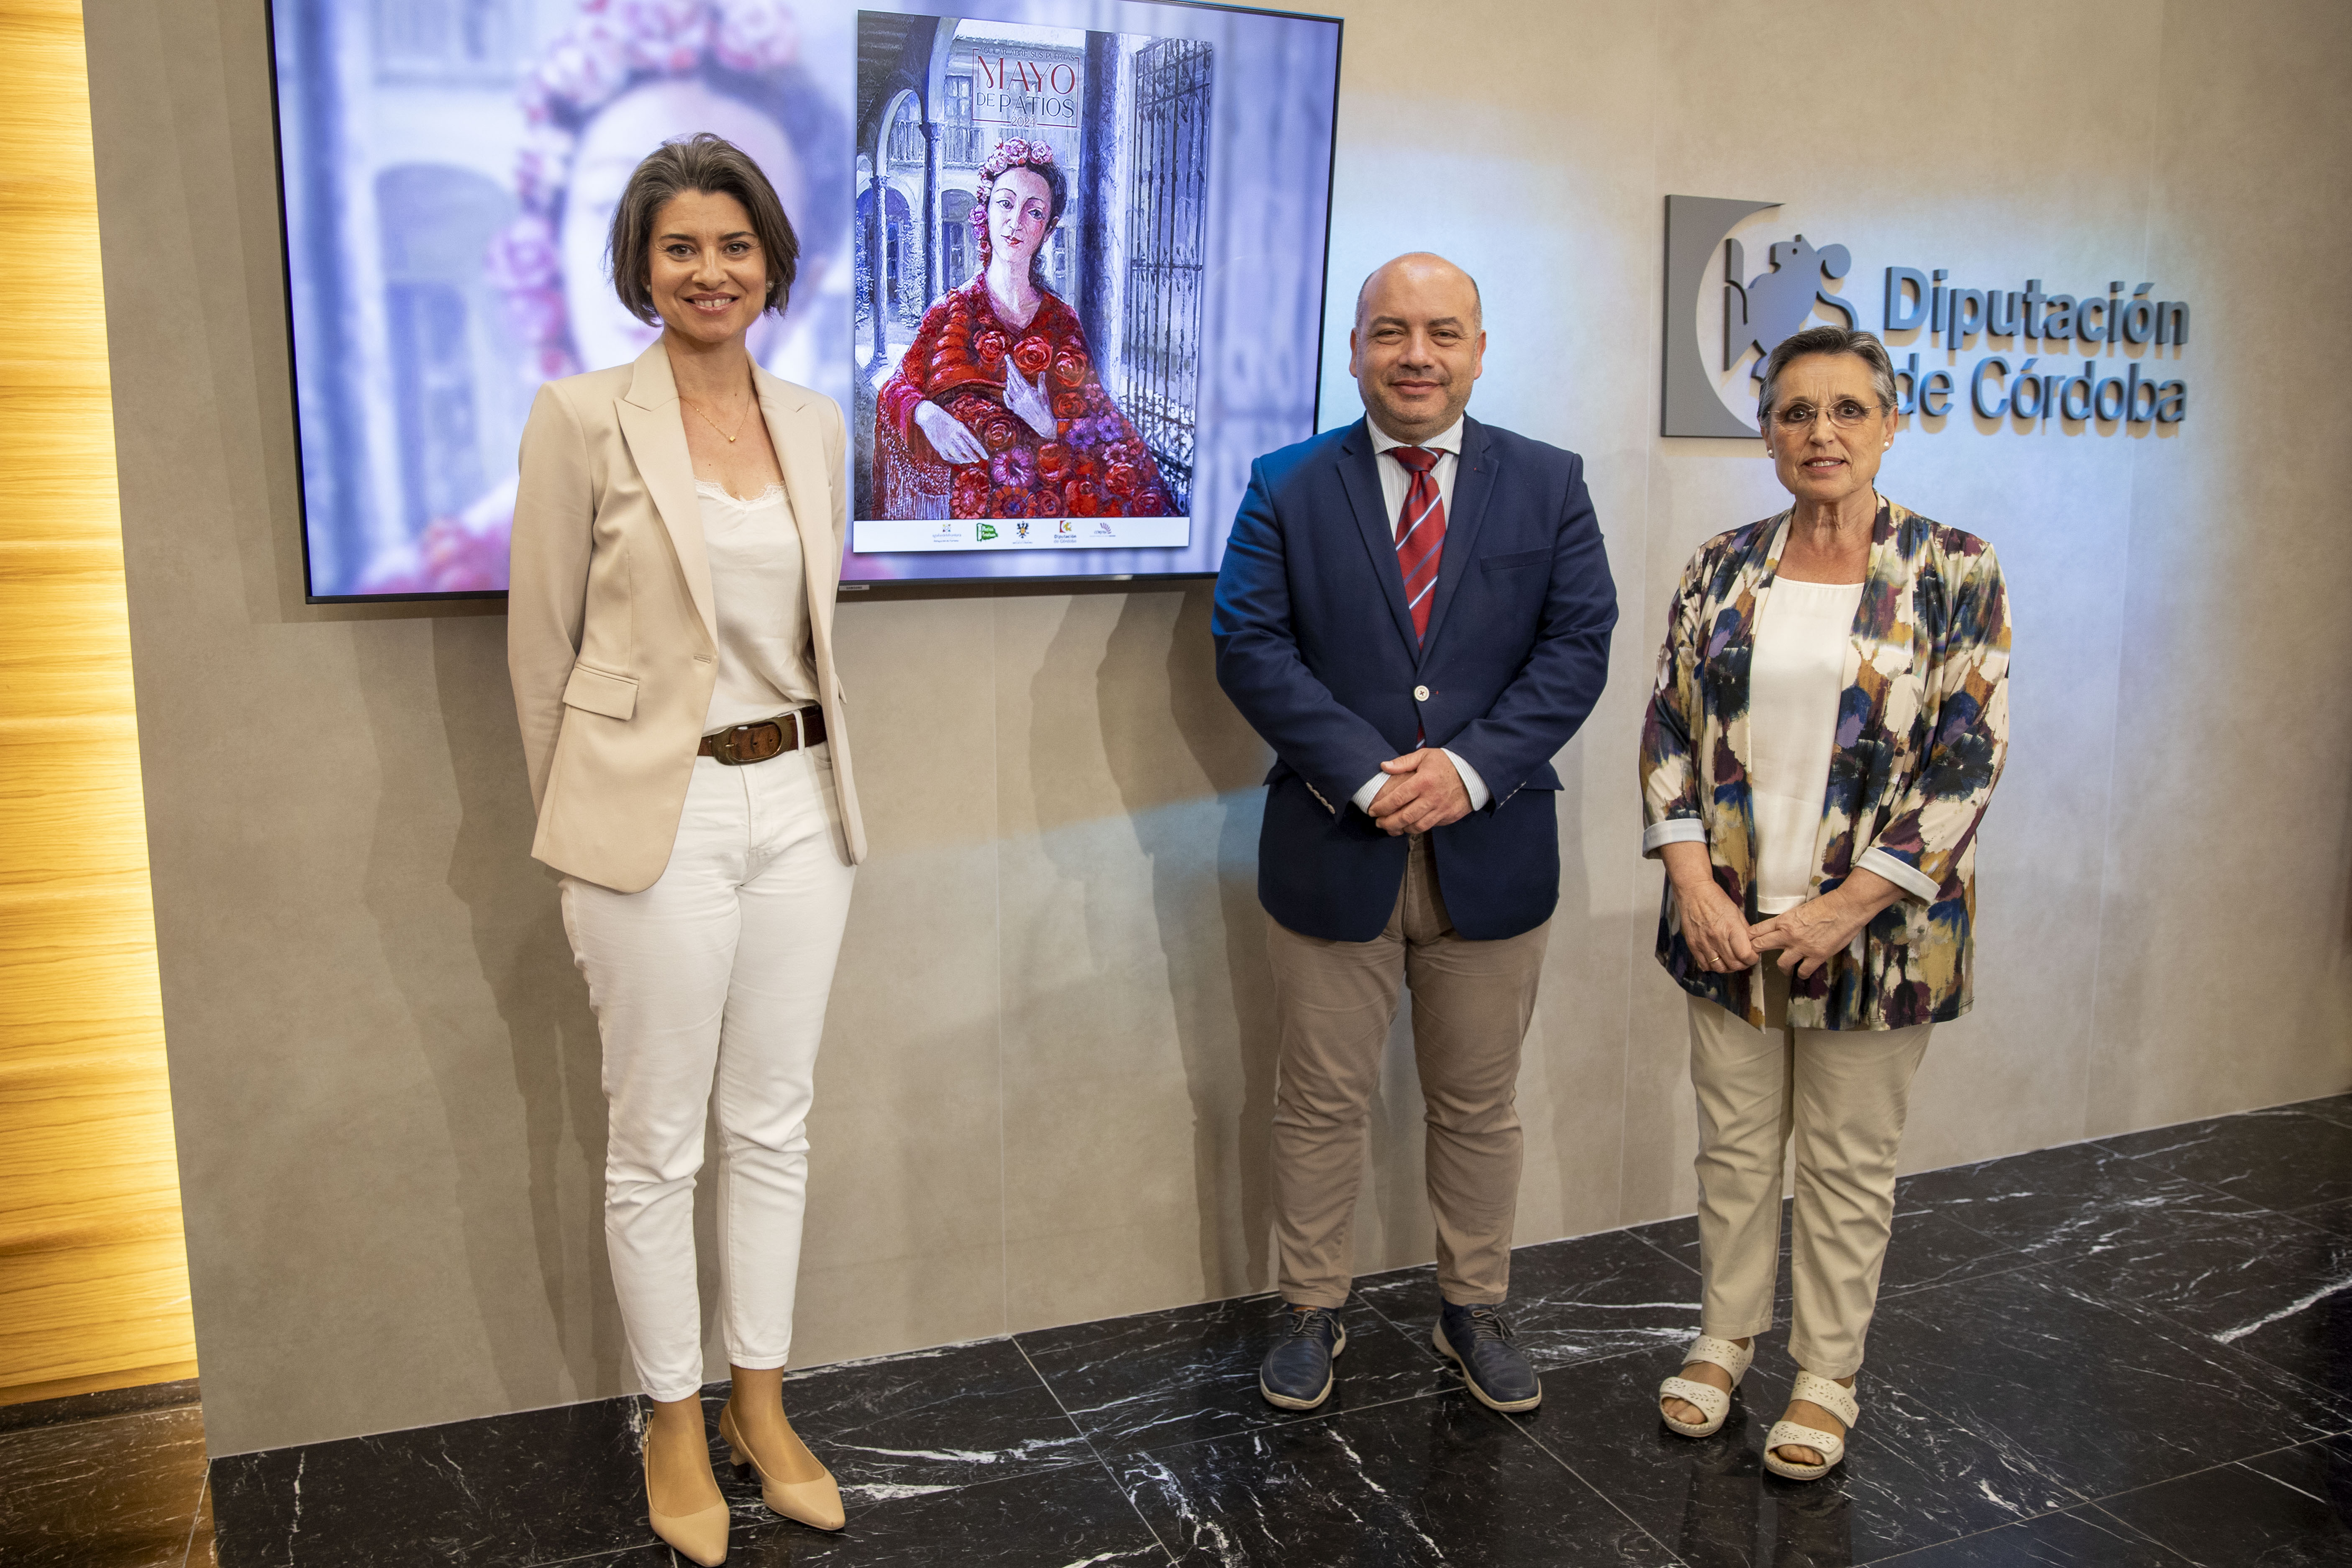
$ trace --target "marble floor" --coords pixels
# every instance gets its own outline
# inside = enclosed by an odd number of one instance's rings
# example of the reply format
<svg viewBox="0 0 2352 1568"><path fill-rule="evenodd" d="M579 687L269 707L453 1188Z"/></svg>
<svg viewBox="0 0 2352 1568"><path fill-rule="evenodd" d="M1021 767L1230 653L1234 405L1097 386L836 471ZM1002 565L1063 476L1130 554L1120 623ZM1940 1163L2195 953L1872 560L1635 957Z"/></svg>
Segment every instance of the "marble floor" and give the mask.
<svg viewBox="0 0 2352 1568"><path fill-rule="evenodd" d="M88 1568L211 1568L215 1562L198 1384L186 1381L0 1407L0 1566Z"/></svg>
<svg viewBox="0 0 2352 1568"><path fill-rule="evenodd" d="M1273 1410L1256 1395L1254 1372L1279 1304L1255 1297L796 1373L786 1387L795 1423L843 1482L850 1525L831 1537L775 1519L722 1468L737 1517L731 1564L1031 1565L1673 1564L1790 1568L1898 1561L1913 1568L2027 1564L2121 1568L2352 1563L2352 1095L1929 1173L1905 1180L1850 1458L1827 1482L1786 1483L1761 1472L1760 1441L1790 1389L1784 1328L1768 1338L1724 1431L1703 1443L1674 1437L1654 1417L1651 1394L1696 1326L1696 1233L1688 1218L1528 1247L1515 1256L1513 1318L1546 1377L1542 1409L1507 1419L1472 1403L1427 1345L1436 1297L1428 1268L1367 1278L1345 1310L1351 1336L1332 1404L1309 1416ZM0 1409L0 1563L104 1568L218 1562L225 1564L670 1564L644 1523L630 1401L613 1401L217 1460L206 1493L192 1405L11 1426Z"/></svg>

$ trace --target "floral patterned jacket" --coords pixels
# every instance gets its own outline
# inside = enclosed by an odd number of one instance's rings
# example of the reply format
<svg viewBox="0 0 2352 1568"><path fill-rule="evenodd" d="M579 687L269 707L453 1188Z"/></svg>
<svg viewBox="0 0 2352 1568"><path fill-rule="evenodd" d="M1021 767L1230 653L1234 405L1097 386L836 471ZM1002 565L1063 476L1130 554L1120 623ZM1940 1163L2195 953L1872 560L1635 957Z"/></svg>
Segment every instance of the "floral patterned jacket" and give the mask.
<svg viewBox="0 0 2352 1568"><path fill-rule="evenodd" d="M2007 753L2010 631L2003 578L1990 545L1883 500L1874 522L1867 577L1845 663L1834 754L1818 836L1815 896L1835 889L1858 865L1896 882L1907 892L1809 980L1792 979L1788 1019L1793 1026L1880 1030L1958 1017L1970 1007L1975 834ZM1695 554L1680 581L1643 731L1641 761L1647 856L1677 840L1707 843L1716 879L1752 922L1759 919L1753 883L1756 855L1748 778L1748 674L1753 632L1774 581L1790 512L1714 537ZM1717 974L1699 968L1682 933L1672 882L1664 893L1655 955L1682 987L1762 1026L1762 989L1752 972Z"/></svg>

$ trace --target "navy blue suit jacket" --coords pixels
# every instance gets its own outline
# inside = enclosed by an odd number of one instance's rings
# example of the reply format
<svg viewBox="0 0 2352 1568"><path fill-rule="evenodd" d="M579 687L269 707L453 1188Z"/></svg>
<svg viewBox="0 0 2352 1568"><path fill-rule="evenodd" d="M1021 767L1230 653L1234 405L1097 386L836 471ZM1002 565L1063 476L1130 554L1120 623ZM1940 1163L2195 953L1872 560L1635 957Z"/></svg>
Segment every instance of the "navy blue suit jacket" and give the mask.
<svg viewBox="0 0 2352 1568"><path fill-rule="evenodd" d="M1541 925L1558 903L1559 864L1553 757L1576 732L1602 691L1617 599L1578 455L1466 418L1426 641L1414 637L1370 437L1363 420L1257 459L1223 562L1212 619L1220 685L1276 753L1260 839L1259 893L1267 912L1285 926L1311 937L1360 942L1378 937L1392 912L1407 859L1407 839L1383 833L1349 798L1389 760L1412 751L1418 732L1471 763L1492 792L1488 805L1434 833L1439 885L1454 929L1471 940L1505 939Z"/></svg>

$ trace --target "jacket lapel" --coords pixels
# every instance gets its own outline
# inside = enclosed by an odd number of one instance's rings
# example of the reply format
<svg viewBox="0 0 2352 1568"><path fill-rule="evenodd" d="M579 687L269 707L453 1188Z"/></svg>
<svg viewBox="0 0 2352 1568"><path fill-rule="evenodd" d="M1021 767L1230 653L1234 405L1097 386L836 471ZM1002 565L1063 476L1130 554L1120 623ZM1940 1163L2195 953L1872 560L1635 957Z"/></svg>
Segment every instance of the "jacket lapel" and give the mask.
<svg viewBox="0 0 2352 1568"><path fill-rule="evenodd" d="M832 476L826 475L820 433L789 384L755 365L753 374L763 419L781 466L802 551L804 579L814 633L819 647L829 647L830 624L840 570L842 542L832 536Z"/></svg>
<svg viewBox="0 0 2352 1568"><path fill-rule="evenodd" d="M663 342L658 340L637 359L631 385L615 407L630 454L663 521L690 596L714 648L717 641L713 592L689 454L673 377Z"/></svg>
<svg viewBox="0 0 2352 1568"><path fill-rule="evenodd" d="M1419 648L1419 661L1425 662L1437 642L1451 601L1475 557L1473 549L1495 482L1497 458L1482 425L1465 418L1454 484L1453 505L1449 508L1427 633Z"/></svg>
<svg viewBox="0 0 2352 1568"><path fill-rule="evenodd" d="M1418 662L1419 649L1397 560L1396 546L1366 420L1360 419L1341 445L1338 470L1368 552L1375 579L1381 584L1395 625L1410 655Z"/></svg>

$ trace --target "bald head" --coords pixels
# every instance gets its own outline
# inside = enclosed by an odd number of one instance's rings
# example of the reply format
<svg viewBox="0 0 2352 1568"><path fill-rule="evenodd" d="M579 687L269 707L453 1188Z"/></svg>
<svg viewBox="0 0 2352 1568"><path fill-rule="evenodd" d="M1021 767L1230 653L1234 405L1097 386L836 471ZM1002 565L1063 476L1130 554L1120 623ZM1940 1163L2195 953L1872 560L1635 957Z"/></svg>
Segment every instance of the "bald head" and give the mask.
<svg viewBox="0 0 2352 1568"><path fill-rule="evenodd" d="M1389 261L1368 277L1359 292L1354 330L1350 333L1350 374L1356 377L1369 416L1388 436L1414 445L1441 435L1459 419L1483 367L1484 334L1479 290L1468 274L1444 258L1427 253L1411 253Z"/></svg>
<svg viewBox="0 0 2352 1568"><path fill-rule="evenodd" d="M1420 252L1402 254L1371 271L1359 289L1354 322L1359 331L1363 326L1368 300L1373 297L1377 288L1394 279L1440 286L1467 286L1469 300L1469 321L1474 330L1483 327L1482 298L1475 279L1454 263L1433 253Z"/></svg>

